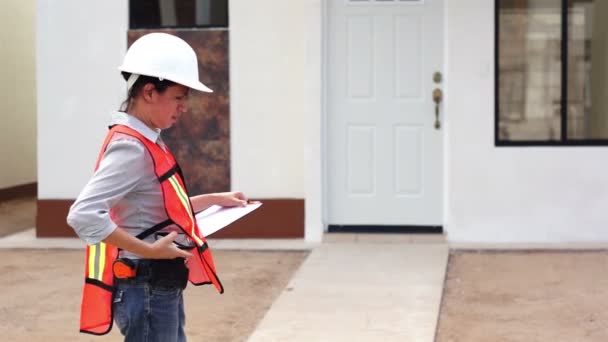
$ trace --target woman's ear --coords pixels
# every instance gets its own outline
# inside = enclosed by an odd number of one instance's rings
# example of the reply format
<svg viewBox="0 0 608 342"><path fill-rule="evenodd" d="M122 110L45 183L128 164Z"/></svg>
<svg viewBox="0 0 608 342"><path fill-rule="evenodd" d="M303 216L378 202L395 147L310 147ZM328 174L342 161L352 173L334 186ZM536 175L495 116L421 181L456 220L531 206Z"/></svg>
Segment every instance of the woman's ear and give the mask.
<svg viewBox="0 0 608 342"><path fill-rule="evenodd" d="M153 101L153 97L155 90L155 88L153 84L152 83L149 83L145 84L142 90L142 98L147 102L151 102Z"/></svg>

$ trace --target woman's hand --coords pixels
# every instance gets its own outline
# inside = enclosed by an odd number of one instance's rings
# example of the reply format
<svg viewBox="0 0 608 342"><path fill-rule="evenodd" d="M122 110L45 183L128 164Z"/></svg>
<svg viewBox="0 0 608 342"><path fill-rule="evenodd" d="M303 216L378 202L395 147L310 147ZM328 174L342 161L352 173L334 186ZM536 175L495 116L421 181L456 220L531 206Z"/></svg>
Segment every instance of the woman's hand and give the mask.
<svg viewBox="0 0 608 342"><path fill-rule="evenodd" d="M239 206L243 207L247 205L247 199L245 195L241 192L227 192L206 194L195 196L190 198L193 206L194 212L199 212L205 210L213 205L217 205L225 207L230 207Z"/></svg>
<svg viewBox="0 0 608 342"><path fill-rule="evenodd" d="M155 241L151 246L149 254L147 257L153 259L172 259L180 257L184 258L188 258L192 256L192 254L180 249L173 244L173 242L177 236L177 232L172 232L167 235Z"/></svg>
<svg viewBox="0 0 608 342"><path fill-rule="evenodd" d="M177 232L172 232L166 236L150 244L141 240L130 234L121 228L116 228L107 238L103 240L105 242L143 257L153 259L171 259L179 257L187 258L193 256L190 253L180 249L173 244L173 242L177 236Z"/></svg>
<svg viewBox="0 0 608 342"><path fill-rule="evenodd" d="M243 193L238 191L236 192L232 192L216 193L216 204L225 207L230 207L239 206L243 207L247 205L247 199Z"/></svg>

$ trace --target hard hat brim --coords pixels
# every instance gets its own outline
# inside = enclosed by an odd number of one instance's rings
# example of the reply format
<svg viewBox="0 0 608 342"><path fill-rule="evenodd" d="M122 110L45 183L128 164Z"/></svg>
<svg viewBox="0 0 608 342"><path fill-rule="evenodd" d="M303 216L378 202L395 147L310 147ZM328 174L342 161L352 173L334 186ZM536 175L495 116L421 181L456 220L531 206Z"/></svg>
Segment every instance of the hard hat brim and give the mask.
<svg viewBox="0 0 608 342"><path fill-rule="evenodd" d="M174 79L170 77L168 77L164 79L166 79L175 83L180 84L189 88L208 93L213 93L213 90L201 82L199 81L187 82ZM125 72L152 77L157 77L158 79L158 76L154 75L146 75L145 73L141 73L136 71L131 71L121 66L117 69L121 71L121 72Z"/></svg>
<svg viewBox="0 0 608 342"><path fill-rule="evenodd" d="M170 80L176 83L181 84L189 88L197 90L203 92L209 93L213 93L213 90L208 87L199 81L200 82L196 82L189 84L187 84Z"/></svg>

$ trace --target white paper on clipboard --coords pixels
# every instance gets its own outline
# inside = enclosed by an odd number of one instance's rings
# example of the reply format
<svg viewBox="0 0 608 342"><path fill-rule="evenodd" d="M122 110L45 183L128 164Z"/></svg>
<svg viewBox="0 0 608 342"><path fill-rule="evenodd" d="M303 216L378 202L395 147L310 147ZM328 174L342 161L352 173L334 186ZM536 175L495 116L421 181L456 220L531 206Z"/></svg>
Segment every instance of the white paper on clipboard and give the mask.
<svg viewBox="0 0 608 342"><path fill-rule="evenodd" d="M206 237L216 232L244 216L250 213L261 206L262 202L253 202L244 207L225 207L214 205L195 215L199 228L203 236Z"/></svg>

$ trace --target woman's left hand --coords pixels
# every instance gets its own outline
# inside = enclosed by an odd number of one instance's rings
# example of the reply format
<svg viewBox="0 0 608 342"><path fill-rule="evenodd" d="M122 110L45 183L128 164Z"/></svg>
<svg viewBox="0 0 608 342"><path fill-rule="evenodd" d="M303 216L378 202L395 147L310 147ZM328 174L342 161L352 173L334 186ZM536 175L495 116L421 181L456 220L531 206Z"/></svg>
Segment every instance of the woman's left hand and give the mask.
<svg viewBox="0 0 608 342"><path fill-rule="evenodd" d="M215 204L226 207L230 207L239 206L243 207L247 205L247 199L243 193L238 191L236 192L232 192L216 193L216 202Z"/></svg>

